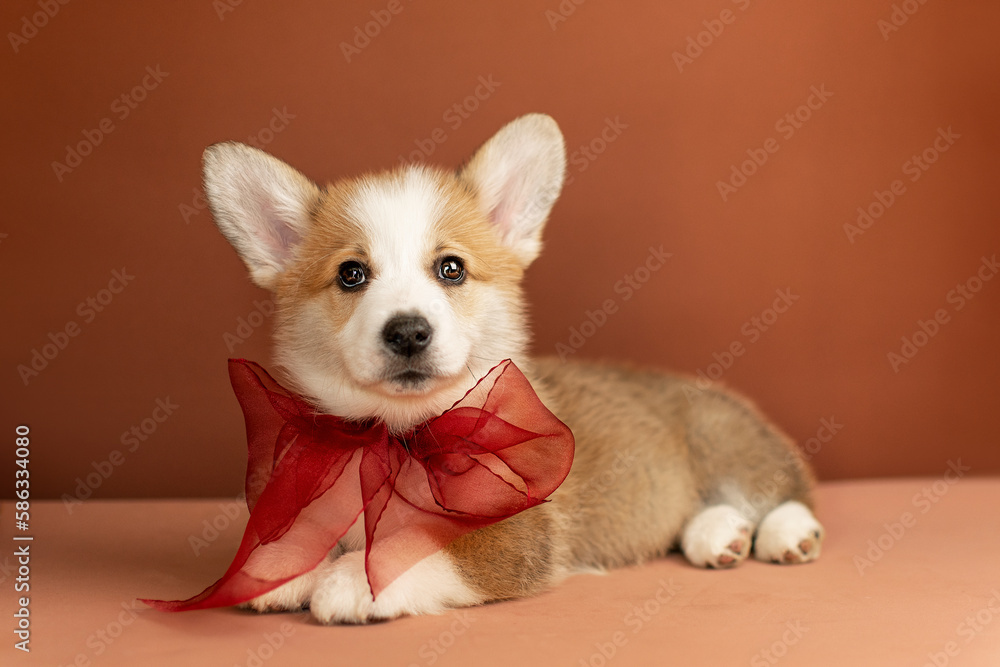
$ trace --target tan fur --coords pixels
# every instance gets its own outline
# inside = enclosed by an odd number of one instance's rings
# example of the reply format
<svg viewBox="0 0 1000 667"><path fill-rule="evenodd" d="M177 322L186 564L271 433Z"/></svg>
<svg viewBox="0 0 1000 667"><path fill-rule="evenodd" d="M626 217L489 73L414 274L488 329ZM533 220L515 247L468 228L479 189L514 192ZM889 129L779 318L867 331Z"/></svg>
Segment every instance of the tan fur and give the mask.
<svg viewBox="0 0 1000 667"><path fill-rule="evenodd" d="M676 546L681 529L699 508L730 499L726 496L759 494L765 502L747 505L756 509L753 524L785 500L797 500L811 507L812 477L791 441L767 421L749 401L721 387L710 388L689 402L682 387L693 387L695 379L614 365L538 359L530 376L540 397L573 431L577 442L574 463L569 477L552 497L552 503L528 511L516 528L508 521L494 527L490 535L472 534L448 548L477 589L500 598L518 597L518 591L536 591L578 569L620 567L663 555ZM467 562L474 553L527 554L511 568L509 557L502 560L506 567L476 568ZM529 531L522 527L532 522L545 530ZM534 553L546 553L546 558L531 558Z"/></svg>
<svg viewBox="0 0 1000 667"><path fill-rule="evenodd" d="M742 396L716 385L700 392L692 378L604 363L562 363L554 359L531 360L524 354L528 338L521 283L524 269L540 251L542 227L562 184L565 156L561 135L551 118L531 114L501 129L458 173L408 166L383 174L341 181L322 190L303 184L301 175L276 160L224 144L206 164L206 181L223 231L243 257L258 282L275 290L280 314L275 330L279 358L307 357L308 364L329 373L347 373L341 361L307 356L354 319L366 293L337 288L338 267L347 260L369 265L373 282L379 279L379 261L368 254L372 234L392 233L392 229L370 229L362 203L374 192L396 193L410 177L433 189L436 201L430 241L416 280L433 280L437 264L449 255L463 258L467 278L463 284L437 285L464 330L474 331L482 344L468 353L468 377L444 378L436 389L369 398L375 407L360 417L380 416L395 428L409 428L457 400L482 372L501 359L488 356L501 350L523 370L543 402L573 430L577 445L572 471L549 502L456 540L445 549L451 563L472 593L462 599L484 601L515 598L536 593L576 571L638 563L677 548L686 526L706 507L726 510L713 515L739 519L732 529L743 542L735 551L701 564L730 567L749 554L751 533L775 508L794 500L811 507L812 476L793 443ZM241 227L238 220L243 181L227 182L240 172L229 163L249 160L246 168L298 189L291 195L279 193L280 201L307 201L306 212L270 216L280 232L270 234L257 211L246 213L250 220ZM803 563L817 556L823 532L805 507L786 511L768 526L768 560ZM284 234L294 237L291 249L273 242ZM725 525L717 524L709 531L728 539ZM685 533L685 542L700 539L693 527ZM704 538L698 549L703 554L713 543Z"/></svg>

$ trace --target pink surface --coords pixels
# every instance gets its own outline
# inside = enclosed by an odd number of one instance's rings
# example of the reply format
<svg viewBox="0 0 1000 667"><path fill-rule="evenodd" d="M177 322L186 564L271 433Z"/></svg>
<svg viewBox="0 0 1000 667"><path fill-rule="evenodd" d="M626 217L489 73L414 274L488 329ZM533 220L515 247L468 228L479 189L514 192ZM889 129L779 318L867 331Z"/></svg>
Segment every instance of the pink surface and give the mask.
<svg viewBox="0 0 1000 667"><path fill-rule="evenodd" d="M689 566L679 555L600 576L581 575L536 598L362 627L324 627L312 624L307 613L260 615L225 609L169 614L132 606L135 596L174 598L194 594L223 573L237 547L246 515L234 501L87 501L69 514L60 502L33 502L30 573L31 655L12 649L16 563L9 545L0 557L5 625L2 664L91 665L456 665L881 665L999 665L1000 653L1000 479L961 478L949 483L942 478L830 483L819 488L819 515L829 532L821 560L811 565L785 567L749 562L732 571L702 571ZM3 502L2 541L11 546L12 504Z"/></svg>

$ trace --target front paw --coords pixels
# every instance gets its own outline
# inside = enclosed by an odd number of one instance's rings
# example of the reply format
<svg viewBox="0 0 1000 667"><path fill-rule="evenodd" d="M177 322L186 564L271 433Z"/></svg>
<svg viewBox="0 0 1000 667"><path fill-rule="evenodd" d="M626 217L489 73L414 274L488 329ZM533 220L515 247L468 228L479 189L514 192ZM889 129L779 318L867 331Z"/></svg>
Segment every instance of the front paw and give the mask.
<svg viewBox="0 0 1000 667"><path fill-rule="evenodd" d="M310 610L314 618L324 624L339 623L363 623L374 619L374 601L371 595L364 567L364 552L356 551L341 556L328 571L321 576L312 595Z"/></svg>
<svg viewBox="0 0 1000 667"><path fill-rule="evenodd" d="M372 598L364 565L364 551L345 553L318 579L310 605L311 614L323 624L342 623L362 624L367 622L393 619L401 616L438 613L448 608L473 605L482 601L481 596L475 593L459 574L445 552L439 552L421 561L401 575L384 589L376 600Z"/></svg>
<svg viewBox="0 0 1000 667"><path fill-rule="evenodd" d="M269 592L238 605L240 608L253 610L261 613L302 610L309 603L316 581L317 575L315 571L300 576L285 583Z"/></svg>

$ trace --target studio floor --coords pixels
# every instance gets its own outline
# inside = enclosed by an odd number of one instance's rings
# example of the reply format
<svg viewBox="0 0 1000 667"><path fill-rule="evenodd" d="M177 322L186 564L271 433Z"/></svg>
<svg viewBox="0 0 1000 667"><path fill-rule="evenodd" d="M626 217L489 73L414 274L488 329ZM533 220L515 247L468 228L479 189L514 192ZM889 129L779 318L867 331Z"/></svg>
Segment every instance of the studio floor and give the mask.
<svg viewBox="0 0 1000 667"><path fill-rule="evenodd" d="M4 554L0 559L6 625L2 664L73 665L239 665L460 666L751 665L996 666L1000 658L1000 479L950 476L937 478L825 483L818 490L818 515L829 533L820 560L805 566L778 566L750 561L731 571L705 571L689 566L679 555L602 575L578 575L554 590L534 598L366 626L322 627L304 613L258 615L229 608L173 614L149 610L136 597L176 599L198 593L226 569L242 534L245 512L235 500L115 501L90 500L68 508L60 501L32 502L29 541L13 541L13 503L2 503ZM30 655L15 649L19 593L9 595L22 576L13 550L29 546Z"/></svg>

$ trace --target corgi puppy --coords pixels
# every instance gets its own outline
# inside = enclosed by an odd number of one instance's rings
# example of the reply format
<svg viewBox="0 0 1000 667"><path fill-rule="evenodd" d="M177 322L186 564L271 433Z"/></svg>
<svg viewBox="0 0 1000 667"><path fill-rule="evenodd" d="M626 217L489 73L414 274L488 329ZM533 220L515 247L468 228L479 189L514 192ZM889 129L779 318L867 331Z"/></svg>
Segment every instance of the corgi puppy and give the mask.
<svg viewBox="0 0 1000 667"><path fill-rule="evenodd" d="M542 231L563 183L566 166L564 141L556 123L547 115L529 114L504 126L456 172L415 164L319 187L293 168L258 149L234 142L212 145L204 153L204 187L217 226L242 258L254 283L272 292L276 303L275 356L285 383L327 413L350 419L378 419L400 433L444 412L501 360L510 359L525 373L544 405L572 429L577 444L571 472L548 502L462 537L402 574L373 600L364 570L364 534L357 523L317 568L244 605L262 611L308 609L322 623L361 623L533 595L575 572L641 563L678 547L695 567L732 568L752 554L761 561L785 564L810 562L819 556L824 531L810 510L813 478L793 443L746 399L719 386L697 391L691 378L612 365L529 358L522 276L542 248Z"/></svg>

